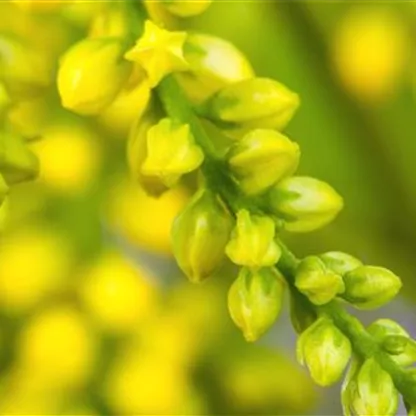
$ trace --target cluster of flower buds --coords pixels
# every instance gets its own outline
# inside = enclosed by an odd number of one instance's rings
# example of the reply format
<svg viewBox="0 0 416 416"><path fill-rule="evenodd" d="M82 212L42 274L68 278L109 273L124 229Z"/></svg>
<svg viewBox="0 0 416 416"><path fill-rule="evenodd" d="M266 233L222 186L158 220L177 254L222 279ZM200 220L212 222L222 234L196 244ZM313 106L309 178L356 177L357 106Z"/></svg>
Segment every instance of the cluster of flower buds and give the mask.
<svg viewBox="0 0 416 416"><path fill-rule="evenodd" d="M329 252L318 256L309 256L303 259L298 266L295 278L295 286L302 293L315 305L324 305L337 297L344 300L359 309L373 309L384 305L396 296L402 285L400 279L390 271L381 267L363 265L360 260L348 254L340 252Z"/></svg>

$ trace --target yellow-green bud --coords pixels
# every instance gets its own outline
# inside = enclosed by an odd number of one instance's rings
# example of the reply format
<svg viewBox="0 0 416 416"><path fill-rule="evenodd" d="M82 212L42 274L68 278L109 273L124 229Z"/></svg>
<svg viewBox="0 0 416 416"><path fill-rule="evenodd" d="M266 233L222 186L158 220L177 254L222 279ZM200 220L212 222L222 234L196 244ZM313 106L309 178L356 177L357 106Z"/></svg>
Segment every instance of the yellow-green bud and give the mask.
<svg viewBox="0 0 416 416"><path fill-rule="evenodd" d="M19 99L32 98L40 93L53 82L52 62L43 52L24 41L15 37L3 35L0 36L0 78L6 87L8 92L12 98Z"/></svg>
<svg viewBox="0 0 416 416"><path fill-rule="evenodd" d="M167 75L173 72L187 70L189 66L183 55L183 46L187 35L186 32L177 32L165 30L155 24L150 20L146 20L143 35L139 38L135 46L128 51L125 55L125 59L139 64L146 72L150 86L154 87Z"/></svg>
<svg viewBox="0 0 416 416"><path fill-rule="evenodd" d="M178 73L178 78L189 99L194 103L200 103L228 84L254 77L254 72L249 62L242 52L236 48L233 44L221 38L203 34L194 34L190 33L187 38L184 45L184 58L189 64L189 72Z"/></svg>
<svg viewBox="0 0 416 416"><path fill-rule="evenodd" d="M245 268L241 269L238 277L232 285L229 291L228 298L228 306L231 317L235 324L241 329L246 340L251 342L255 341L271 327L279 315L282 305L284 284L282 279L275 268L266 268L255 271Z"/></svg>
<svg viewBox="0 0 416 416"><path fill-rule="evenodd" d="M173 252L179 266L191 282L200 282L212 275L221 265L225 257L225 248L229 239L233 224L232 218L230 214L227 210L218 196L208 190L202 189L194 197L185 209L178 215L173 224L171 233Z"/></svg>
<svg viewBox="0 0 416 416"><path fill-rule="evenodd" d="M150 128L147 132L147 148L146 157L141 168L143 175L157 177L168 187L174 185L182 175L191 172L199 167L203 163L204 155L200 147L196 145L188 124L175 124L170 118L166 118Z"/></svg>
<svg viewBox="0 0 416 416"><path fill-rule="evenodd" d="M387 303L395 297L399 291L402 285L400 278L387 269L373 266L361 266L343 275L346 291L340 296L358 309L372 309L377 308Z"/></svg>
<svg viewBox="0 0 416 416"><path fill-rule="evenodd" d="M351 356L351 346L350 342L336 326L327 318L320 318L301 334L297 342L297 358L300 363L307 366L314 381L321 386L328 386L333 384L339 380L349 361Z"/></svg>
<svg viewBox="0 0 416 416"><path fill-rule="evenodd" d="M285 86L274 80L265 78L252 78L228 85L219 91L200 107L203 114L214 121L224 123L230 127L237 125L242 125L248 128L270 128L280 130L284 128L292 117L299 104L299 97Z"/></svg>
<svg viewBox="0 0 416 416"><path fill-rule="evenodd" d="M302 297L300 293L293 291L290 297L290 316L293 327L298 334L303 332L315 322L317 318L317 314L315 309L312 304L308 302Z"/></svg>
<svg viewBox="0 0 416 416"><path fill-rule="evenodd" d="M398 394L390 375L382 369L374 358L369 358L361 366L357 365L351 369L354 373L349 377L347 382L343 389L343 403L345 414L361 416L361 415L376 416L384 416L395 415L398 407Z"/></svg>
<svg viewBox="0 0 416 416"><path fill-rule="evenodd" d="M0 171L4 179L9 186L26 180L32 179L37 175L39 168L38 160L32 151L30 151L22 137L13 134L7 131L3 131L0 135Z"/></svg>
<svg viewBox="0 0 416 416"><path fill-rule="evenodd" d="M142 166L147 156L147 135L148 131L157 121L157 117L151 106L146 113L135 122L130 132L127 148L127 155L128 163L131 174L135 180L139 183L146 193L154 197L158 197L169 188L161 181L159 177L142 175Z"/></svg>
<svg viewBox="0 0 416 416"><path fill-rule="evenodd" d="M344 284L341 276L335 273L325 265L325 264L318 256L308 256L301 261L297 269L295 279L295 285L300 292L307 296L310 301L316 305L322 305L327 303L345 290Z"/></svg>
<svg viewBox="0 0 416 416"><path fill-rule="evenodd" d="M342 276L346 273L360 266L362 266L362 262L356 258L346 253L333 251L335 252L329 252L322 254L318 256L325 264L327 268L338 274Z"/></svg>
<svg viewBox="0 0 416 416"><path fill-rule="evenodd" d="M281 249L275 241L275 225L273 220L267 217L262 216L252 215L247 210L243 209L237 213L237 221L232 233L231 238L226 247L226 253L233 263L242 266L246 266L252 268L258 268L275 265L281 256Z"/></svg>
<svg viewBox="0 0 416 416"><path fill-rule="evenodd" d="M128 10L124 7L121 7L117 4L108 3L101 11L94 15L89 32L89 37L101 38L106 37L124 37L130 35Z"/></svg>
<svg viewBox="0 0 416 416"><path fill-rule="evenodd" d="M0 172L0 207L6 198L9 192L9 188L2 174Z"/></svg>
<svg viewBox="0 0 416 416"><path fill-rule="evenodd" d="M248 194L254 194L259 193L265 190L282 179L294 173L298 166L300 155L300 151L299 146L277 131L265 129L257 129L250 132L232 146L228 155L228 162L232 172L239 181L241 188Z"/></svg>
<svg viewBox="0 0 416 416"><path fill-rule="evenodd" d="M276 215L285 220L285 227L288 231L295 232L307 232L316 230L330 223L337 215L343 207L343 199L333 188L326 183L310 177L294 176L283 180L270 190L270 199L271 207Z"/></svg>
<svg viewBox="0 0 416 416"><path fill-rule="evenodd" d="M392 359L398 364L402 366L408 366L416 362L416 345L415 341L411 339L409 333L404 328L394 321L387 319L379 319L371 324L368 328L368 332L377 340L385 351L392 355Z"/></svg>
<svg viewBox="0 0 416 416"><path fill-rule="evenodd" d="M77 43L69 49L61 59L57 81L63 107L83 115L91 115L98 114L114 100L130 76L132 65L123 59L123 55L125 47L123 42L118 38L88 38Z"/></svg>
<svg viewBox="0 0 416 416"><path fill-rule="evenodd" d="M201 14L212 4L212 0L164 0L162 3L165 8L171 13L177 16L182 17L189 17Z"/></svg>

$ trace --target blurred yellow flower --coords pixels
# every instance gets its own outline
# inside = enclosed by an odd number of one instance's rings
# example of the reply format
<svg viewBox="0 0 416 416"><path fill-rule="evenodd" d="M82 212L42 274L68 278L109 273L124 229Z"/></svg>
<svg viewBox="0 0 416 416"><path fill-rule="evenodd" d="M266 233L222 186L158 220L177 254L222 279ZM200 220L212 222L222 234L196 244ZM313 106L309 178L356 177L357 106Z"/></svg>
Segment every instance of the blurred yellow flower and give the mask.
<svg viewBox="0 0 416 416"><path fill-rule="evenodd" d="M409 41L404 24L392 9L373 6L368 7L360 6L354 6L345 16L338 26L332 45L333 62L336 70L345 87L349 92L360 100L372 102L385 99L393 92L397 85L408 54Z"/></svg>
<svg viewBox="0 0 416 416"><path fill-rule="evenodd" d="M115 368L108 375L105 391L107 399L117 414L171 415L181 414L181 410L188 398L189 384L187 369L163 358L159 354L150 352L145 353L133 347L117 360ZM166 348L170 345L165 343Z"/></svg>
<svg viewBox="0 0 416 416"><path fill-rule="evenodd" d="M117 185L111 190L111 194L108 200L107 217L111 225L132 243L141 246L147 250L163 254L171 254L170 232L171 225L175 217L184 207L188 199L188 194L183 188L179 187L169 190L160 197L156 199L149 196L135 183L127 179L122 181L118 181Z"/></svg>
<svg viewBox="0 0 416 416"><path fill-rule="evenodd" d="M63 284L70 265L71 257L68 247L59 235L55 234L43 227L36 228L25 228L3 237L0 247L0 305L9 313L18 313L25 312L47 296L59 289Z"/></svg>
<svg viewBox="0 0 416 416"><path fill-rule="evenodd" d="M45 130L41 140L35 142L31 147L39 159L41 168L39 177L42 182L55 191L77 194L83 191L90 186L98 171L101 157L100 150L95 133L86 126L81 124L63 123L62 124L52 125Z"/></svg>
<svg viewBox="0 0 416 416"><path fill-rule="evenodd" d="M23 329L19 337L16 349L17 364L25 373L27 377L33 377L39 385L53 386L60 388L77 388L84 385L91 373L95 349L95 339L83 316L77 310L65 305L58 305L48 309L33 317Z"/></svg>
<svg viewBox="0 0 416 416"><path fill-rule="evenodd" d="M81 296L91 317L104 329L115 333L135 330L147 318L152 314L156 300L156 289L151 277L144 271L119 254L112 252L106 254L95 264L91 268L82 279Z"/></svg>

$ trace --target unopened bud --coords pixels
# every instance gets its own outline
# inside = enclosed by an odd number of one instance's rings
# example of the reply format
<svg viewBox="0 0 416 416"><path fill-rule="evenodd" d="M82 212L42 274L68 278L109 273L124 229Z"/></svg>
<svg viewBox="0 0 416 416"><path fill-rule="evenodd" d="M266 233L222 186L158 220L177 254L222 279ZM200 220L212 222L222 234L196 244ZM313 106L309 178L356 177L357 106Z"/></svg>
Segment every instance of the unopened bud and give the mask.
<svg viewBox="0 0 416 416"><path fill-rule="evenodd" d="M233 173L239 181L241 188L248 194L254 194L259 193L265 190L282 179L294 173L298 166L300 155L300 151L299 146L277 131L265 129L256 129L246 135L232 146L228 155L228 162Z"/></svg>
<svg viewBox="0 0 416 416"><path fill-rule="evenodd" d="M379 319L371 324L368 328L369 334L381 345L383 349L391 355L393 360L398 364L402 366L407 366L416 362L416 344L414 340L412 340L408 332L395 321L388 319Z"/></svg>
<svg viewBox="0 0 416 416"><path fill-rule="evenodd" d="M281 252L280 248L275 241L275 225L272 219L260 216L252 215L246 210L240 210L237 214L237 220L236 225L231 235L231 238L226 248L226 253L233 263L252 268L257 268L275 265L280 258Z"/></svg>
<svg viewBox="0 0 416 416"><path fill-rule="evenodd" d="M184 58L189 64L189 72L178 73L178 78L188 98L194 103L200 103L215 93L226 85L250 78L254 78L254 72L249 62L242 52L236 48L233 44L221 38L203 34L196 34L190 33L186 39L184 46Z"/></svg>
<svg viewBox="0 0 416 416"><path fill-rule="evenodd" d="M362 365L357 364L353 370L354 374L350 375L346 384L343 389L343 405L348 414L356 415L383 416L395 415L398 407L398 394L390 375L385 371L381 367L373 357L364 361Z"/></svg>
<svg viewBox="0 0 416 416"><path fill-rule="evenodd" d="M333 251L335 252L329 252L322 254L318 256L325 264L327 268L338 274L342 276L346 273L357 268L357 267L362 266L362 262L356 258L346 253Z"/></svg>
<svg viewBox="0 0 416 416"><path fill-rule="evenodd" d="M174 221L171 233L173 252L176 259L179 265L182 270L192 282L200 282L210 276L219 269L225 257L225 248L229 239L233 224L231 216L223 204L219 197L210 191L203 189L197 193L189 204L178 216Z"/></svg>
<svg viewBox="0 0 416 416"><path fill-rule="evenodd" d="M15 184L27 180L32 179L37 175L39 168L38 160L32 151L30 151L22 137L13 134L7 131L3 131L0 135L0 171L6 183L9 185Z"/></svg>
<svg viewBox="0 0 416 416"><path fill-rule="evenodd" d="M209 99L201 108L201 112L207 117L211 119L215 122L223 123L225 127L231 127L241 125L250 129L259 128L268 128L281 130L285 127L292 117L299 104L299 97L283 85L271 79L263 78L254 78L245 80L226 86Z"/></svg>
<svg viewBox="0 0 416 416"><path fill-rule="evenodd" d="M182 17L189 17L198 15L204 12L211 4L213 0L164 0L162 3L165 8L171 13L177 16Z"/></svg>
<svg viewBox="0 0 416 416"><path fill-rule="evenodd" d="M140 64L146 72L150 86L154 87L167 75L173 72L187 70L189 67L183 56L183 48L186 37L186 32L175 32L166 30L159 27L150 20L145 21L144 33L138 40L135 46L125 54L125 58L130 61Z"/></svg>
<svg viewBox="0 0 416 416"><path fill-rule="evenodd" d="M201 149L196 145L188 124L175 124L170 118L166 118L150 128L147 132L147 148L146 157L141 168L141 170L144 176L158 177L168 187L174 185L182 175L191 172L199 167L203 161L204 155Z"/></svg>
<svg viewBox="0 0 416 416"><path fill-rule="evenodd" d="M242 331L244 336L247 341L255 341L271 327L277 318L281 309L284 285L282 280L277 271L272 268L266 268L255 271L246 268L242 268L238 277L229 290L228 299L228 306L230 314L234 322Z"/></svg>
<svg viewBox="0 0 416 416"><path fill-rule="evenodd" d="M302 260L298 266L295 278L295 285L301 293L308 297L309 300L316 305L322 305L327 303L345 290L344 284L341 276L328 269L322 260L316 256L309 256Z"/></svg>
<svg viewBox="0 0 416 416"><path fill-rule="evenodd" d="M127 8L123 7L120 7L116 4L108 3L101 11L94 15L89 32L89 37L101 38L108 37L116 37L121 38L129 35L129 24L128 26L129 18Z"/></svg>
<svg viewBox="0 0 416 416"><path fill-rule="evenodd" d="M61 60L58 75L58 87L62 103L64 107L77 113L85 115L91 115L99 113L113 101L128 79L132 68L131 64L123 59L124 45L119 38L93 38L83 40L77 43L68 50Z"/></svg>
<svg viewBox="0 0 416 416"><path fill-rule="evenodd" d="M292 232L306 232L313 231L322 227L332 221L343 207L343 201L341 196L330 186L326 183L310 177L295 176L284 179L271 189L270 194L270 203L274 213L285 221L285 229Z"/></svg>
<svg viewBox="0 0 416 416"><path fill-rule="evenodd" d="M344 275L345 291L341 297L359 309L372 309L377 308L391 301L398 293L402 285L401 280L397 276L387 269L373 266L360 266Z"/></svg>
<svg viewBox="0 0 416 416"><path fill-rule="evenodd" d="M321 386L328 386L333 384L338 381L346 367L351 356L351 346L350 342L334 324L327 318L320 318L300 335L297 344L297 358L300 363L307 366L314 381Z"/></svg>

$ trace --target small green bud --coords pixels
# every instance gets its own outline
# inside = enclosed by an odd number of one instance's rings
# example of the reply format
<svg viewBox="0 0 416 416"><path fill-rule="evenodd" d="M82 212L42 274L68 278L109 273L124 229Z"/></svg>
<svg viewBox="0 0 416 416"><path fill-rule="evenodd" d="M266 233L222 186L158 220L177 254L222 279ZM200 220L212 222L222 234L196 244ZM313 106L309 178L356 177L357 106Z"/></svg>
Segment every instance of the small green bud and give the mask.
<svg viewBox="0 0 416 416"><path fill-rule="evenodd" d="M127 155L128 163L131 174L135 180L139 183L146 193L154 197L158 197L169 188L161 181L159 177L153 176L143 175L142 170L142 166L147 156L147 135L148 131L157 121L156 116L150 107L143 117L137 120L131 129L127 145Z"/></svg>
<svg viewBox="0 0 416 416"><path fill-rule="evenodd" d="M232 146L228 154L228 162L231 170L235 176L239 181L241 188L248 194L254 194L262 192L282 179L293 174L297 168L299 162L300 154L299 146L277 131L264 129L255 129L246 135L239 141Z"/></svg>
<svg viewBox="0 0 416 416"><path fill-rule="evenodd" d="M7 131L3 131L0 136L0 171L4 179L8 185L14 184L34 178L38 174L39 165L37 157L29 149L22 137L19 136Z"/></svg>
<svg viewBox="0 0 416 416"><path fill-rule="evenodd" d="M343 388L343 402L345 410L345 414L356 415L381 416L395 415L398 407L398 394L390 375L382 369L374 358L369 358L361 365L355 365L354 372L348 379L348 383Z"/></svg>
<svg viewBox="0 0 416 416"><path fill-rule="evenodd" d="M326 183L310 177L295 176L285 179L272 188L269 195L271 206L275 214L285 220L285 227L288 231L295 232L309 232L320 228L331 222L341 210L343 206L343 199L333 188Z"/></svg>
<svg viewBox="0 0 416 416"><path fill-rule="evenodd" d="M225 123L225 126L233 127L237 125L242 125L250 129L261 128L268 128L281 130L285 127L292 117L299 104L299 97L285 86L274 80L265 78L252 78L228 85L219 91L206 102L201 109L205 116L219 123Z"/></svg>
<svg viewBox="0 0 416 416"><path fill-rule="evenodd" d="M330 302L338 294L342 293L345 289L342 277L326 267L323 261L318 256L308 256L299 263L295 278L295 285L301 293L308 297L309 300L316 305L322 305Z"/></svg>
<svg viewBox="0 0 416 416"><path fill-rule="evenodd" d="M163 0L162 3L165 8L171 13L177 16L182 17L189 17L201 14L212 4L212 0Z"/></svg>
<svg viewBox="0 0 416 416"><path fill-rule="evenodd" d="M229 290L228 299L228 306L231 317L234 322L242 331L244 336L247 341L255 341L271 327L277 318L280 312L282 303L284 284L276 269L272 268L267 268L255 271L243 267L240 272L238 277Z"/></svg>
<svg viewBox="0 0 416 416"><path fill-rule="evenodd" d="M179 265L182 270L192 282L200 282L213 274L221 265L225 256L225 248L228 243L233 224L232 218L222 203L218 196L207 190L203 189L197 193L189 204L178 216L173 223L171 235L174 255Z"/></svg>
<svg viewBox="0 0 416 416"><path fill-rule="evenodd" d="M236 48L233 44L221 38L209 35L189 33L184 45L184 56L190 67L188 72L178 73L177 75L181 85L189 98L195 103L200 103L208 98L226 85L250 78L254 78L254 72L249 62L242 52Z"/></svg>
<svg viewBox="0 0 416 416"><path fill-rule="evenodd" d="M308 328L315 322L317 318L317 314L315 308L308 302L297 292L292 292L290 298L290 316L293 328L295 329L296 333L300 334Z"/></svg>
<svg viewBox="0 0 416 416"><path fill-rule="evenodd" d="M368 332L379 342L385 351L392 355L392 359L398 364L402 366L407 366L416 362L416 345L415 341L411 339L409 333L404 328L394 321L389 319L379 319L371 324L368 328Z"/></svg>
<svg viewBox="0 0 416 416"><path fill-rule="evenodd" d="M338 274L342 276L346 273L360 266L362 266L362 262L356 258L346 253L341 252L337 252L329 252L322 254L318 256L325 264L327 268Z"/></svg>
<svg viewBox="0 0 416 416"><path fill-rule="evenodd" d="M226 253L233 263L242 266L253 268L258 268L275 265L280 258L281 252L280 248L274 240L275 234L275 224L271 218L252 215L246 210L240 210L237 214L237 222L234 228L229 242L226 247Z"/></svg>
<svg viewBox="0 0 416 416"><path fill-rule="evenodd" d="M350 342L334 324L327 318L320 318L302 333L298 339L297 346L297 358L300 363L307 366L314 381L321 386L328 386L333 384L338 381L346 367L351 356L351 346Z"/></svg>
<svg viewBox="0 0 416 416"><path fill-rule="evenodd" d="M146 157L141 168L143 176L159 177L165 186L170 187L176 183L182 175L190 172L198 168L203 161L204 155L202 151L195 143L188 124L179 125L175 125L171 119L166 118L150 128L147 132L147 148Z"/></svg>
<svg viewBox="0 0 416 416"><path fill-rule="evenodd" d="M0 172L0 207L6 198L9 192L9 188L2 174Z"/></svg>
<svg viewBox="0 0 416 416"><path fill-rule="evenodd" d="M360 266L344 275L345 291L341 297L359 309L372 309L377 308L387 303L395 297L399 291L402 285L401 280L397 276L387 269L373 266Z"/></svg>

